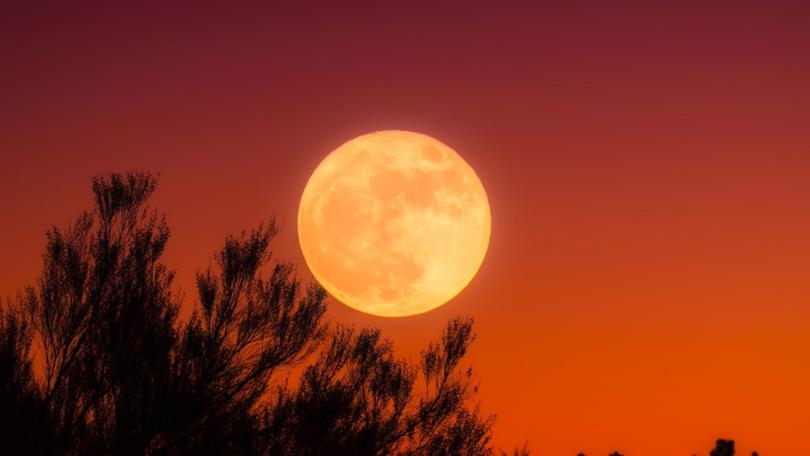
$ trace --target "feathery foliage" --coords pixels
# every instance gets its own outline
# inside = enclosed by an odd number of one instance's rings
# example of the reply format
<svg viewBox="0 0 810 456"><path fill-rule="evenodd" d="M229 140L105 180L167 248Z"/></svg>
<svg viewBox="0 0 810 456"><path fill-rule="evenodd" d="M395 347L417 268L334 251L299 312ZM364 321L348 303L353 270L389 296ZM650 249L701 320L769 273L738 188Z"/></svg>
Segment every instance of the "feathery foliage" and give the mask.
<svg viewBox="0 0 810 456"><path fill-rule="evenodd" d="M95 209L81 214L67 229L53 228L48 232L41 279L0 314L0 419L12 425L0 427L13 453L62 454L137 454L424 455L490 454L491 420L469 402L475 392L471 370L462 371L459 365L473 339L471 320L452 320L439 343L428 346L418 364L398 358L378 330L332 327L325 320L326 294L319 286L302 284L289 263L273 261L269 246L278 229L272 221L239 236L229 236L215 257L215 265L196 276L199 305L188 321L177 320L181 301L171 286L175 275L161 261L171 232L164 218L145 206L158 183L155 177L144 172L95 178L93 182ZM39 353L42 367L41 380L34 375L33 352Z"/></svg>

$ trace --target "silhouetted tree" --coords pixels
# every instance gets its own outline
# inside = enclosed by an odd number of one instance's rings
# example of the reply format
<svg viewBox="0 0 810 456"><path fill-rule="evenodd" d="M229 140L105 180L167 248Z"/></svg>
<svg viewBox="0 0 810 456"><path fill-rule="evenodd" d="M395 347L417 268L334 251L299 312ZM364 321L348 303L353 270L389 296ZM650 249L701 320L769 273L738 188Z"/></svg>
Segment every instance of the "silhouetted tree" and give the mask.
<svg viewBox="0 0 810 456"><path fill-rule="evenodd" d="M611 452L609 456L623 456L622 454L617 451Z"/></svg>
<svg viewBox="0 0 810 456"><path fill-rule="evenodd" d="M483 416L469 400L476 393L471 370L459 367L473 338L471 320L451 320L439 343L429 345L416 365L395 357L391 345L377 330L331 327L323 320L326 294L317 285L302 285L290 264L271 261L269 243L278 231L273 221L238 237L229 237L215 258L215 266L197 276L199 307L187 322L177 321L180 298L172 292L173 272L160 262L170 233L164 219L144 206L158 183L150 174L136 173L94 179L95 210L83 213L67 230L49 230L41 279L0 316L0 416L4 421L4 444L15 452L66 454L314 454L353 455L490 454L491 417ZM30 348L34 339L41 348L43 381L34 382Z"/></svg>
<svg viewBox="0 0 810 456"><path fill-rule="evenodd" d="M715 447L710 453L710 456L734 456L735 452L734 445L734 440L717 439Z"/></svg>
<svg viewBox="0 0 810 456"><path fill-rule="evenodd" d="M171 408L172 358L175 341L175 321L179 303L171 291L172 274L159 262L170 233L163 219L142 207L155 188L156 180L147 174L113 175L107 179L97 178L93 183L96 205L95 211L83 213L66 231L54 228L49 231L42 276L37 287L28 290L26 298L30 319L42 345L45 373L42 389L45 405L53 421L56 438L49 449L54 452L101 453L144 452L152 436L162 431L162 417Z"/></svg>

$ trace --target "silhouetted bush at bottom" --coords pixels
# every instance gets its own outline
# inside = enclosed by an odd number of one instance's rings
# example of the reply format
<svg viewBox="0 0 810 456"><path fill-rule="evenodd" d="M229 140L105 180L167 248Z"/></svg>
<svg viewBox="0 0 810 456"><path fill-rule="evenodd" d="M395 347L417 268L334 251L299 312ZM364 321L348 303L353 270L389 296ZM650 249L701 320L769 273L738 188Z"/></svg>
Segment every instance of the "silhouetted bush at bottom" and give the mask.
<svg viewBox="0 0 810 456"><path fill-rule="evenodd" d="M734 441L732 440L718 439L715 448L710 452L710 456L733 456L735 453L734 445Z"/></svg>
<svg viewBox="0 0 810 456"><path fill-rule="evenodd" d="M732 440L722 439L718 439L715 444L715 447L710 451L709 456L735 456L734 441ZM615 451L608 456L624 456L621 452ZM757 451L752 452L752 456L759 456ZM588 456L584 453L578 453L578 456ZM528 452L522 454L528 455Z"/></svg>

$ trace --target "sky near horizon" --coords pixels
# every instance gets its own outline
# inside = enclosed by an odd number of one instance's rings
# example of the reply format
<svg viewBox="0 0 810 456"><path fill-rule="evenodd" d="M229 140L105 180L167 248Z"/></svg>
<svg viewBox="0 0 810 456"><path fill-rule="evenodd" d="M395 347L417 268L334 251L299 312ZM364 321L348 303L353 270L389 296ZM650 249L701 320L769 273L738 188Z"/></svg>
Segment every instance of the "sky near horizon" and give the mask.
<svg viewBox="0 0 810 456"><path fill-rule="evenodd" d="M206 268L226 235L248 229L275 215L284 228L273 246L278 256L298 263L301 276L309 277L296 238L296 212L307 178L327 153L351 138L376 130L400 129L427 133L455 149L476 171L488 193L492 212L492 239L483 266L468 288L445 306L426 314L400 319L375 318L332 301L327 315L336 322L380 327L406 357L438 337L446 321L456 315L473 316L478 336L469 360L476 370L483 410L497 414L495 442L504 449L527 442L539 454L604 454L617 449L629 455L679 455L708 450L716 437L736 438L739 451L777 455L810 453L810 117L810 5L806 2L634 2L431 2L229 3L111 4L104 2L19 2L0 13L0 256L0 293L4 297L37 280L47 228L64 225L91 204L90 178L110 171L145 170L160 173L160 186L150 205L165 213L173 232L165 260L176 271L188 311L194 304L193 272Z"/></svg>

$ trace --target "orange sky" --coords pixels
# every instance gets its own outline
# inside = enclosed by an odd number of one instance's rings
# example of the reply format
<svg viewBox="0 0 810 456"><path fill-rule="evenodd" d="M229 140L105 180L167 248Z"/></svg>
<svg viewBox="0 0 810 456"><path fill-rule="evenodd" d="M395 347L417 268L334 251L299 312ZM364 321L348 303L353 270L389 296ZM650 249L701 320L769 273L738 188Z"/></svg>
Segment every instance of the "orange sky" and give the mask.
<svg viewBox="0 0 810 456"><path fill-rule="evenodd" d="M328 314L336 321L378 326L408 355L438 335L448 318L460 314L474 316L479 336L470 359L479 372L484 410L497 413L496 442L506 448L527 439L538 454L604 454L617 448L630 455L678 455L707 451L716 436L736 438L741 451L777 455L810 453L810 259L810 9L805 2L639 2L504 6L496 2L451 4L291 6L277 2L207 7L194 3L120 9L107 5L23 4L0 15L0 215L0 293L7 295L36 280L47 227L64 224L90 204L90 177L111 170L145 169L160 172L163 180L152 204L165 212L174 231L166 261L175 268L191 305L193 271L206 267L226 234L244 230L275 214L286 227L275 245L279 255L304 265L295 236L296 205L310 172L330 150L354 136L379 129L405 129L428 133L456 149L477 171L489 194L494 221L490 251L477 278L461 295L437 311L407 319L384 319L361 314L333 301Z"/></svg>

